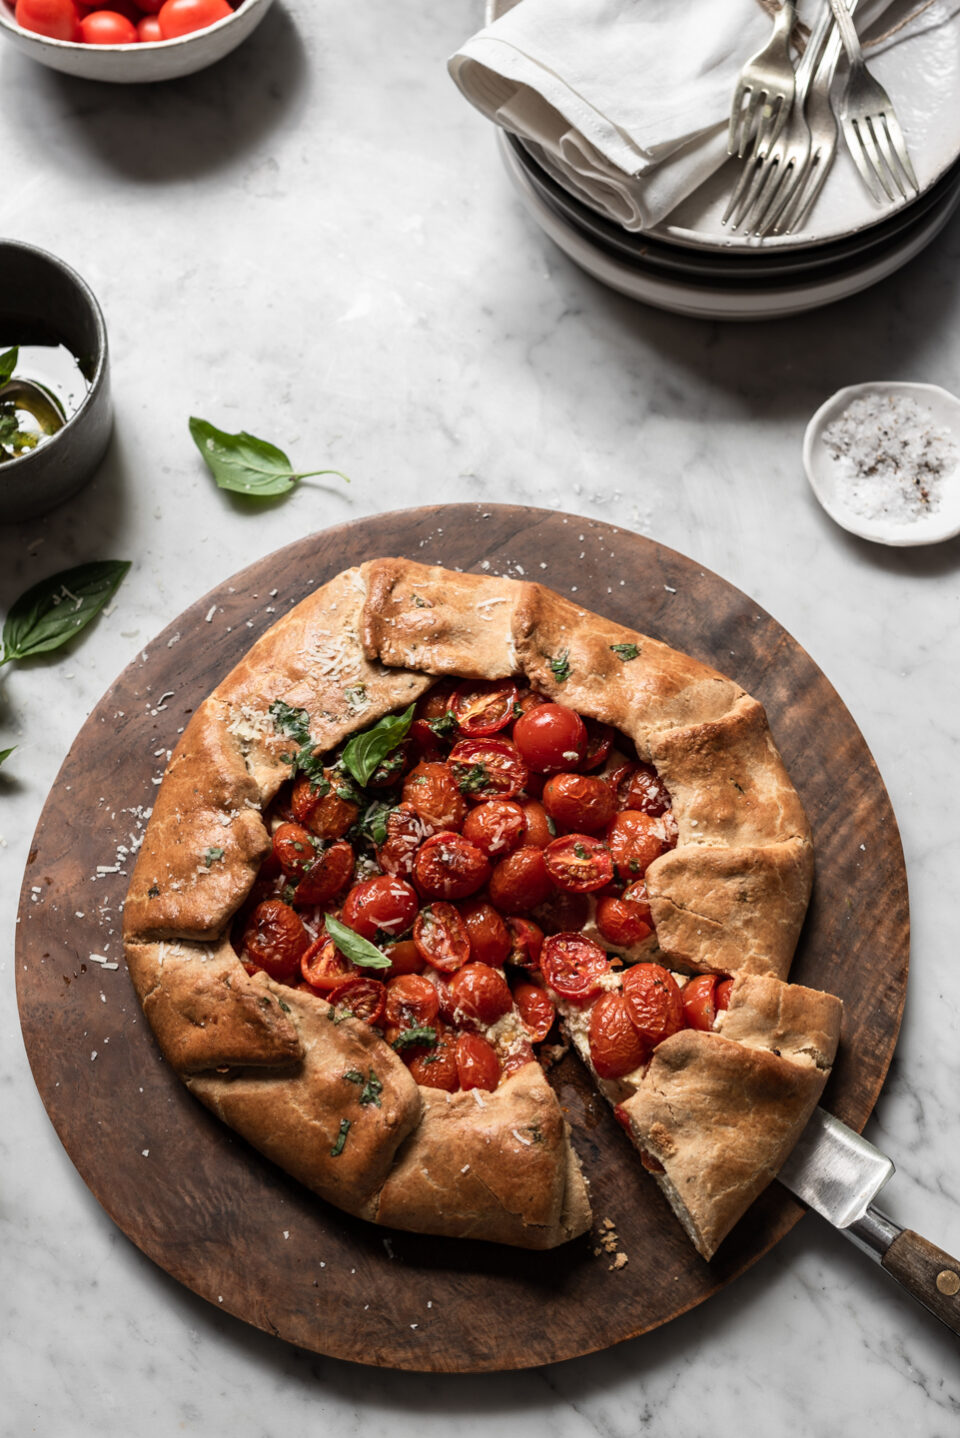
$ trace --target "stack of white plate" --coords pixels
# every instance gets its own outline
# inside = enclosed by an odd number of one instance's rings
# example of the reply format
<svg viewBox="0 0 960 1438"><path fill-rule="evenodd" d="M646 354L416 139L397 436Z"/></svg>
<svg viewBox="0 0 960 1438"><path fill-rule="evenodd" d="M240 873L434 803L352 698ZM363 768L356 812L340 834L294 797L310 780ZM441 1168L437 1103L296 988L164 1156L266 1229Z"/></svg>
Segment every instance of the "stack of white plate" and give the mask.
<svg viewBox="0 0 960 1438"><path fill-rule="evenodd" d="M945 24L905 41L876 57L871 67L894 101L920 183L919 194L879 205L870 197L840 139L836 161L818 200L798 234L755 240L723 227L720 219L739 172L733 159L661 223L644 233L629 232L576 197L541 162L544 158L512 136L500 133L500 145L507 170L526 208L551 239L594 278L627 295L666 310L699 317L746 320L784 316L828 304L876 284L915 257L940 232L960 202L960 24ZM492 0L491 19L510 0Z"/></svg>

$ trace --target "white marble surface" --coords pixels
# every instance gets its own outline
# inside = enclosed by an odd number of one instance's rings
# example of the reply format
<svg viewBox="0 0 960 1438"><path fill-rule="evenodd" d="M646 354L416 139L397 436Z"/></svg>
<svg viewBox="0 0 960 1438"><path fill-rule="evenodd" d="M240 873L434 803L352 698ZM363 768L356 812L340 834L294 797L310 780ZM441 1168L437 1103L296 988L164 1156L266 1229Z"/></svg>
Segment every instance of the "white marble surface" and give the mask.
<svg viewBox="0 0 960 1438"><path fill-rule="evenodd" d="M103 302L112 342L117 433L102 472L87 494L42 522L0 532L0 607L40 576L82 559L117 556L135 561L116 606L67 657L3 671L0 746L19 743L0 780L0 1001L2 1008L0 1431L4 1438L119 1438L187 1433L216 1438L323 1432L347 1435L533 1432L625 1438L640 1431L733 1438L745 1424L792 1435L956 1433L960 1399L956 1341L838 1236L810 1217L767 1259L715 1300L647 1338L554 1368L493 1378L427 1378L366 1369L302 1354L213 1310L157 1270L112 1226L75 1173L43 1113L19 1039L12 958L16 898L30 837L57 769L84 717L124 664L190 601L250 560L327 523L430 500L523 501L617 521L682 550L753 595L811 651L853 711L886 779L901 826L911 887L915 947L905 1022L891 1075L869 1131L900 1164L885 1203L895 1218L960 1252L958 865L958 541L930 551L885 551L849 538L818 509L801 475L800 443L807 416L837 386L871 378L913 378L960 391L960 219L923 258L880 288L821 313L756 329L683 321L621 300L582 276L524 219L500 169L490 132L447 81L443 59L480 19L475 0L416 6L412 0L280 0L254 39L215 70L163 88L119 89L63 78L0 47L4 233L53 249L85 274ZM276 439L306 468L329 463L352 475L352 485L314 483L255 518L230 502L204 476L185 429L190 412Z"/></svg>

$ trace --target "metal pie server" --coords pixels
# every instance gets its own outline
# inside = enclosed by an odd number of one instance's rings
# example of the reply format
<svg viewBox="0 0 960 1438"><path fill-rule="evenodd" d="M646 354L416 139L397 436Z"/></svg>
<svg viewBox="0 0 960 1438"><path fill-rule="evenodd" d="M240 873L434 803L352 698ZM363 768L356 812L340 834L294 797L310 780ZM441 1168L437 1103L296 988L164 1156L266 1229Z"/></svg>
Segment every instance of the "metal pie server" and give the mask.
<svg viewBox="0 0 960 1438"><path fill-rule="evenodd" d="M955 1334L960 1334L960 1262L910 1229L902 1229L874 1206L872 1201L896 1170L892 1161L861 1136L821 1108L816 1108L797 1144L776 1177L789 1191L828 1221L877 1262Z"/></svg>

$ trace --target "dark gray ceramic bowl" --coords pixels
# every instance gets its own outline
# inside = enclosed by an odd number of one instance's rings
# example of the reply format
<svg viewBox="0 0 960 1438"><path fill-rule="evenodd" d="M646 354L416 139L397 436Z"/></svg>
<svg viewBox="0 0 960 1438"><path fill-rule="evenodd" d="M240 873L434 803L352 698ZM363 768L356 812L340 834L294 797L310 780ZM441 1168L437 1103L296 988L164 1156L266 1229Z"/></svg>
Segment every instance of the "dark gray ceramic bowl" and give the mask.
<svg viewBox="0 0 960 1438"><path fill-rule="evenodd" d="M32 519L70 498L90 479L102 459L111 435L112 417L109 390L107 333L97 298L78 274L56 257L33 246L10 240L0 240L0 344L61 342L78 360L89 385L85 398L60 430L38 447L0 465L0 524Z"/></svg>

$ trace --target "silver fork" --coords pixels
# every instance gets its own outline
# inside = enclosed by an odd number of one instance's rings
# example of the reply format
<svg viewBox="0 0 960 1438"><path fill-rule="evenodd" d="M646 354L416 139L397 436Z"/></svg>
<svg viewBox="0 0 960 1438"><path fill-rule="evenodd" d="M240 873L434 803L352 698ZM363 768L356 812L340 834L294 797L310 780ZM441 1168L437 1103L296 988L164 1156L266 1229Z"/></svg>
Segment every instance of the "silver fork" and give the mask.
<svg viewBox="0 0 960 1438"><path fill-rule="evenodd" d="M796 70L794 102L788 120L779 137L762 147L758 145L745 163L722 218L723 225L733 216L732 230L744 225L746 232L760 232L766 216L774 218L782 206L781 196L786 196L785 186L792 188L794 178L806 163L811 148L811 134L805 115L805 102L815 74L818 56L834 24L829 4L825 0Z"/></svg>
<svg viewBox="0 0 960 1438"><path fill-rule="evenodd" d="M728 135L728 153L742 158L748 150L751 140L755 139L755 150L770 144L777 138L791 108L795 92L795 75L789 52L789 39L795 20L795 0L784 0L775 16L773 33L764 47L746 61L741 70L731 107Z"/></svg>
<svg viewBox="0 0 960 1438"><path fill-rule="evenodd" d="M801 227L822 189L835 157L839 133L830 98L834 78L843 50L839 32L835 27L827 43L808 96L805 111L813 140L805 166L797 175L789 195L773 220L772 231L776 233L791 233ZM857 3L853 0L850 9Z"/></svg>
<svg viewBox="0 0 960 1438"><path fill-rule="evenodd" d="M903 183L903 176L916 192L919 188L899 123L888 95L866 68L858 36L843 0L830 0L849 62L849 75L839 106L839 115L846 143L860 174L875 200L883 203L878 185L890 201L895 200L895 188L905 200L908 195Z"/></svg>

